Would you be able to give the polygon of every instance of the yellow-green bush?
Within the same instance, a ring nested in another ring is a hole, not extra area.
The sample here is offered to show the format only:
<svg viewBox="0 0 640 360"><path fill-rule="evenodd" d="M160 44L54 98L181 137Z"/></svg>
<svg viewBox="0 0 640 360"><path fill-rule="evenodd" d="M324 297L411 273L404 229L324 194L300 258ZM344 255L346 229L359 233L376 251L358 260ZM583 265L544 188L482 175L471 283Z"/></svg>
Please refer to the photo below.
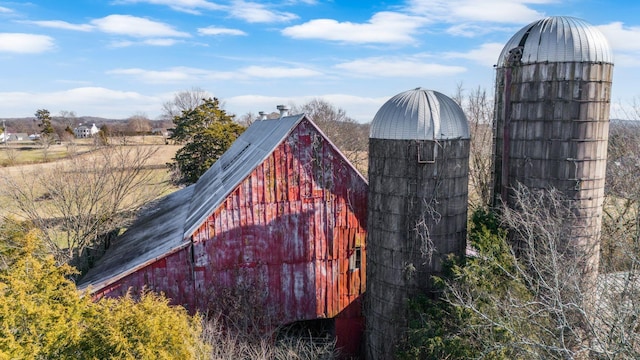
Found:
<svg viewBox="0 0 640 360"><path fill-rule="evenodd" d="M76 271L67 265L58 266L51 256L43 257L35 256L38 240L37 234L33 231L24 233L20 236L8 231L0 233L0 249L13 249L18 245L21 251L4 251L6 266L0 270L0 359L204 359L210 351L200 337L202 330L200 317L190 317L184 308L170 305L163 296L144 292L137 300L130 296L118 299L107 299L94 303L79 294L73 282L67 278Z"/></svg>

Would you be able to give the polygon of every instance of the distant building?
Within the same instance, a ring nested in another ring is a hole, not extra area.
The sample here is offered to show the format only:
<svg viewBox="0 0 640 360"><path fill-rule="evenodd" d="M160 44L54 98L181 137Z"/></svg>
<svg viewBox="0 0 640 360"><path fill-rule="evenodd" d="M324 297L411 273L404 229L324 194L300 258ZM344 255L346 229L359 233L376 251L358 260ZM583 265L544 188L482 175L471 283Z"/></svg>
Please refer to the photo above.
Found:
<svg viewBox="0 0 640 360"><path fill-rule="evenodd" d="M81 125L73 129L76 138L86 138L93 137L97 132L98 134L99 130L94 123L91 127L85 125Z"/></svg>
<svg viewBox="0 0 640 360"><path fill-rule="evenodd" d="M10 142L15 141L25 141L30 140L28 134L24 133L7 133L6 137L7 135L6 141Z"/></svg>

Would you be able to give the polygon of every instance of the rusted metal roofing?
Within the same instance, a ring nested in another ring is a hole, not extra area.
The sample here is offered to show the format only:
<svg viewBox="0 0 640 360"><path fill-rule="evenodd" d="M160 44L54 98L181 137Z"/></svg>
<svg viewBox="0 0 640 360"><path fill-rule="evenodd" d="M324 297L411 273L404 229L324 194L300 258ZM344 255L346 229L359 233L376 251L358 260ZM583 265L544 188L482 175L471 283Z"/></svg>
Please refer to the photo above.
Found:
<svg viewBox="0 0 640 360"><path fill-rule="evenodd" d="M193 197L198 200L192 202L185 225L184 236L190 236L210 214L214 210L222 203L227 196L243 179L247 177L254 168L264 161L275 148L304 117L304 114L287 116L277 119L255 121L212 166L196 183Z"/></svg>
<svg viewBox="0 0 640 360"><path fill-rule="evenodd" d="M194 184L171 194L163 198L157 203L152 205L147 211L142 213L123 235L114 243L100 260L81 280L78 284L78 289L82 291L88 288L101 288L143 267L159 258L176 251L188 245L189 241L183 241L184 224L193 192Z"/></svg>
<svg viewBox="0 0 640 360"><path fill-rule="evenodd" d="M596 62L613 63L613 56L605 36L595 27L581 19L564 16L554 16L538 20L524 27L509 40L503 49L498 60L497 67L503 67L513 53L522 64L545 62Z"/></svg>
<svg viewBox="0 0 640 360"><path fill-rule="evenodd" d="M389 100L378 110L371 125L370 138L405 140L435 140L460 138L469 139L469 131L466 117L458 104L444 94L434 91L418 88L397 94Z"/></svg>

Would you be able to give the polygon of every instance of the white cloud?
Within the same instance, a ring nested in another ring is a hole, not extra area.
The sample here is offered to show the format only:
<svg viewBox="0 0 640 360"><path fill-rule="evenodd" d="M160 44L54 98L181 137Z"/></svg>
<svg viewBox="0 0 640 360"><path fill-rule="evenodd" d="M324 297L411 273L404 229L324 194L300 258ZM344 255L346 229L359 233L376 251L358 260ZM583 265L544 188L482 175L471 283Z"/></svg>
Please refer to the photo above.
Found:
<svg viewBox="0 0 640 360"><path fill-rule="evenodd" d="M125 35L135 37L190 37L188 33L178 31L167 24L129 15L110 15L103 18L93 20L90 22L100 30L107 33L119 35Z"/></svg>
<svg viewBox="0 0 640 360"><path fill-rule="evenodd" d="M55 47L54 39L48 36L44 35L20 33L0 33L0 53L4 52L13 53L30 54L46 52L51 50Z"/></svg>
<svg viewBox="0 0 640 360"><path fill-rule="evenodd" d="M186 67L176 67L165 70L148 70L139 68L117 69L112 70L106 73L113 75L119 75L130 76L147 83L172 83L202 81L227 80L238 80L259 79L298 78L318 76L323 74L314 70L302 68L270 67L254 66L250 66L234 71L215 71Z"/></svg>
<svg viewBox="0 0 640 360"><path fill-rule="evenodd" d="M616 66L627 67L640 67L640 52L633 53L629 52L622 52L614 53L614 63ZM638 92L636 88L632 92L637 93ZM614 76L616 72L614 69Z"/></svg>
<svg viewBox="0 0 640 360"><path fill-rule="evenodd" d="M625 27L622 22L614 22L609 24L598 26L597 27L606 37L613 51L614 57L614 63L619 66L630 67L636 67L640 66L640 44L637 39L640 39L640 26L635 26Z"/></svg>
<svg viewBox="0 0 640 360"><path fill-rule="evenodd" d="M141 41L135 41L125 40L113 41L108 45L113 48L123 48L133 46L147 45L150 46L172 46L183 41L169 38L152 38L150 39L145 39Z"/></svg>
<svg viewBox="0 0 640 360"><path fill-rule="evenodd" d="M446 65L424 62L419 59L403 58L385 58L379 57L377 58L368 58L356 60L335 65L336 68L347 71L354 75L361 75L371 77L409 77L432 76L448 76L458 74L466 71L466 68L459 66Z"/></svg>
<svg viewBox="0 0 640 360"><path fill-rule="evenodd" d="M155 38L153 39L145 39L143 43L147 45L158 46L171 46L181 41L178 40L169 38Z"/></svg>
<svg viewBox="0 0 640 360"><path fill-rule="evenodd" d="M288 5L306 4L307 5L314 5L318 4L318 1L316 0L288 0L283 2L284 3Z"/></svg>
<svg viewBox="0 0 640 360"><path fill-rule="evenodd" d="M456 59L459 58L471 60L476 62L481 65L490 67L496 64L499 56L505 44L497 43L485 43L479 47L471 50L467 52L448 52L443 55L446 58L452 58Z"/></svg>
<svg viewBox="0 0 640 360"><path fill-rule="evenodd" d="M4 111L3 116L12 117L29 116L33 114L33 99L38 99L38 106L49 110L54 114L62 110L72 110L80 116L86 115L110 118L125 118L137 111L154 114L160 111L163 100L154 96L146 96L136 92L115 90L99 87L80 87L48 93L23 92L0 92L0 108L9 109L13 112Z"/></svg>
<svg viewBox="0 0 640 360"><path fill-rule="evenodd" d="M434 21L454 22L465 21L506 23L519 23L533 21L544 16L544 14L529 7L528 4L540 4L553 3L555 0L485 0L481 1L473 0L410 0L408 10L413 13L422 15Z"/></svg>
<svg viewBox="0 0 640 360"><path fill-rule="evenodd" d="M461 36L470 38L477 37L492 33L500 32L511 33L517 31L517 28L506 26L492 26L485 23L475 23L468 22L464 23L453 25L446 29L447 33L454 36Z"/></svg>
<svg viewBox="0 0 640 360"><path fill-rule="evenodd" d="M113 41L108 45L112 48L123 48L140 44L140 42L136 42L128 40L122 40L120 41Z"/></svg>
<svg viewBox="0 0 640 360"><path fill-rule="evenodd" d="M300 25L291 26L282 30L282 34L286 36L298 39L317 39L346 42L351 43L384 43L388 44L401 43L410 43L414 42L414 36L419 28L425 23L423 19L419 17L411 16L395 12L380 12L373 15L369 21L365 23L339 22L331 19L315 19Z"/></svg>
<svg viewBox="0 0 640 360"><path fill-rule="evenodd" d="M174 10L199 15L204 10L223 11L229 13L231 17L243 20L250 23L264 23L285 22L293 20L299 17L291 12L281 12L272 10L266 5L259 2L246 1L242 0L233 0L230 5L223 5L209 1L201 0L116 0L112 3L119 4L128 4L143 3L168 6ZM302 0L298 1L290 1L281 5L294 5L300 2L310 5L317 3L315 0Z"/></svg>
<svg viewBox="0 0 640 360"><path fill-rule="evenodd" d="M241 1L234 1L229 11L231 16L245 21L251 23L262 23L285 22L299 18L297 15L287 12L276 12L268 9L265 5L253 2L247 2L239 0Z"/></svg>
<svg viewBox="0 0 640 360"><path fill-rule="evenodd" d="M141 69L141 68L116 69L107 72L108 74L119 75L127 75L148 83L169 83L191 81L197 79L210 79L217 78L221 79L228 78L228 76L215 75L218 74L224 74L205 70L185 67L176 67L162 71Z"/></svg>
<svg viewBox="0 0 640 360"><path fill-rule="evenodd" d="M87 24L72 24L64 21L56 20L47 20L45 21L30 21L26 22L29 23L48 28L54 28L68 30L79 31L83 31L85 32L94 30L94 26Z"/></svg>
<svg viewBox="0 0 640 360"><path fill-rule="evenodd" d="M4 14L12 13L14 13L12 12L14 11L9 8L0 6L0 13L6 13Z"/></svg>
<svg viewBox="0 0 640 360"><path fill-rule="evenodd" d="M112 3L119 4L127 4L144 3L156 5L162 5L167 6L174 10L198 15L201 13L199 9L208 10L223 10L228 7L212 2L203 0L117 0Z"/></svg>
<svg viewBox="0 0 640 360"><path fill-rule="evenodd" d="M241 73L250 77L259 78L295 78L319 76L323 74L314 70L302 68L271 67L255 66L251 66L241 69Z"/></svg>
<svg viewBox="0 0 640 360"><path fill-rule="evenodd" d="M215 36L220 35L227 35L240 36L247 35L246 33L240 30L236 29L218 27L212 26L211 26L204 28L200 28L198 29L198 33L202 35L211 35Z"/></svg>
<svg viewBox="0 0 640 360"><path fill-rule="evenodd" d="M596 26L605 36L614 50L631 51L640 51L640 33L640 26L625 27L622 22L614 22L606 25Z"/></svg>

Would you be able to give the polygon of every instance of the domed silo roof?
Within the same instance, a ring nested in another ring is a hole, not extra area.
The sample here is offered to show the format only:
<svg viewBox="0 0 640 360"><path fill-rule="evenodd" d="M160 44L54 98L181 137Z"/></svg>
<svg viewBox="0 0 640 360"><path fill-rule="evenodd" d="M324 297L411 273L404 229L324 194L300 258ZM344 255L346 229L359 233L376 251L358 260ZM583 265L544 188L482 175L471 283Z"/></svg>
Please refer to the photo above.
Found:
<svg viewBox="0 0 640 360"><path fill-rule="evenodd" d="M497 67L503 67L511 50L520 47L522 52L521 63L526 64L545 62L596 62L613 63L613 56L605 36L594 26L581 19L563 16L554 16L538 20L524 27L509 40L503 49L498 60Z"/></svg>
<svg viewBox="0 0 640 360"><path fill-rule="evenodd" d="M469 131L466 116L458 104L450 98L443 94L435 91L417 88L396 95L382 105L374 117L371 127L370 138L402 140L439 140L460 138L469 139Z"/></svg>

